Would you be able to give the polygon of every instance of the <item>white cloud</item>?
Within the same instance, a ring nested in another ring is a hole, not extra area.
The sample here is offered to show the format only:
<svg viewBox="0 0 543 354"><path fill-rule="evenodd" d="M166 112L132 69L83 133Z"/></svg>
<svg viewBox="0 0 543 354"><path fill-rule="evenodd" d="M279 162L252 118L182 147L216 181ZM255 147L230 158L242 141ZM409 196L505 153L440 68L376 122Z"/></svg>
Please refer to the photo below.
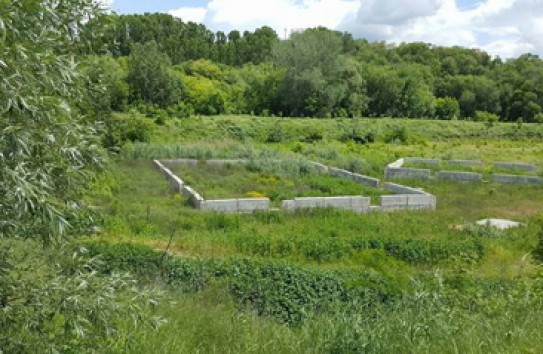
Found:
<svg viewBox="0 0 543 354"><path fill-rule="evenodd" d="M282 36L285 30L322 26L351 32L357 37L363 37L373 40L384 40L395 43L419 41L441 45L456 45L481 48L493 54L508 57L516 56L529 51L543 56L543 0L485 0L466 9L460 9L454 0L351 0L210 0L205 7L185 7L169 12L185 20L204 23L213 30L229 31L233 29L244 30L253 30L264 25L272 27Z"/></svg>
<svg viewBox="0 0 543 354"><path fill-rule="evenodd" d="M183 20L183 21L188 22L203 23L207 13L207 9L202 7L185 7L177 9L168 11L168 13Z"/></svg>
<svg viewBox="0 0 543 354"><path fill-rule="evenodd" d="M348 15L356 12L360 5L357 0L266 0L210 0L201 21L214 30L228 31L234 29L243 30L253 30L264 25L274 28L279 34L283 34L285 29L289 30L303 28L322 26L330 28L337 28ZM169 13L176 15L192 8L185 7ZM199 14L203 14L203 8L201 8Z"/></svg>

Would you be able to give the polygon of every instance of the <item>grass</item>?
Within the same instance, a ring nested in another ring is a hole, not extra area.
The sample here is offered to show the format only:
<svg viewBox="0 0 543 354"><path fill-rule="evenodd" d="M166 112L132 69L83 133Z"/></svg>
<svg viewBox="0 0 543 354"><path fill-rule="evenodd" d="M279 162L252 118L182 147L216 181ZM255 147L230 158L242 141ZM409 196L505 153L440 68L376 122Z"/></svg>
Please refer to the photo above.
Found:
<svg viewBox="0 0 543 354"><path fill-rule="evenodd" d="M531 256L543 227L543 187L486 183L465 184L441 181L401 181L406 185L420 187L437 196L437 211L384 213L364 215L332 210L292 213L274 212L243 215L225 215L199 212L188 207L150 163L151 158L191 157L200 159L235 158L299 161L308 159L382 178L385 165L401 157L412 156L536 163L543 157L543 126L524 124L520 129L515 125L499 124L488 130L482 123L368 119L356 120L263 118L228 116L224 117L199 117L169 122L167 127L159 128L154 143L133 145L125 149L110 182L114 187L107 198L92 198L104 211L104 230L100 238L113 243L122 242L141 243L185 260L225 261L242 258L257 262L280 262L285 268L304 267L318 273L360 271L375 275L403 288L404 294L389 303L376 304L348 315L340 306L335 314L307 313L308 320L297 326L285 327L271 318L260 316L231 296L231 286L218 281L201 292L186 294L173 285L157 284L168 294L155 310L170 322L157 331L140 330L135 352L186 353L230 352L243 353L353 352L534 353L543 351L541 288L542 267ZM288 197L306 193L339 193L352 188L326 176L303 174L300 169L275 166L246 171L236 167L219 170L199 167L180 171L181 175L207 197L245 196L250 192ZM503 232L473 225L476 221L488 217L507 218L523 222L527 226ZM304 289L308 284L283 282L273 277L268 283L255 285L254 296L286 289ZM359 134L373 133L377 141L365 145L357 144L345 137L355 129ZM394 130L406 129L406 141L387 142ZM288 298L278 304L287 308L298 301ZM271 131L281 138L275 143L267 142ZM322 140L307 142L307 137L321 134Z"/></svg>
<svg viewBox="0 0 543 354"><path fill-rule="evenodd" d="M342 196L360 195L372 197L374 203L378 203L378 197L386 193L385 191L370 187L351 181L312 171L307 171L303 173L299 173L295 176L281 175L271 172L265 172L257 165L240 165L210 166L203 163L196 166L182 165L173 167L174 172L188 184L193 187L207 199L247 198L256 197L268 197L276 205L280 205L280 201L301 197Z"/></svg>

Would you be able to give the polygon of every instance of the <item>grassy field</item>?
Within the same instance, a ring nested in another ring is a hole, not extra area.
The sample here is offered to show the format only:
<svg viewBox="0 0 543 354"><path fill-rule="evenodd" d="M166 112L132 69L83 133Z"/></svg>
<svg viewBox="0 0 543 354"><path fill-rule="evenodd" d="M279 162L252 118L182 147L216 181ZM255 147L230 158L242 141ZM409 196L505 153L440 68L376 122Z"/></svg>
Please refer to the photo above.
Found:
<svg viewBox="0 0 543 354"><path fill-rule="evenodd" d="M238 158L284 160L286 164L266 170L248 170L238 167L219 169L180 167L181 176L209 197L233 197L255 192L277 199L297 195L370 193L362 188L332 177L300 173L306 160L315 160L382 178L384 166L399 157L416 156L541 163L543 156L542 127L535 125L498 125L489 129L479 123L394 120L315 120L239 117L193 118L171 123L157 132L153 143L128 146L120 156L114 172L96 184L111 187L98 189L89 201L103 209L103 233L88 242L107 242L112 248L101 248L120 269L137 272L167 293L156 311L170 322L157 331L145 330L138 334L137 352L218 352L269 353L420 352L540 352L543 348L543 303L542 269L534 252L543 231L543 187L486 183L470 184L414 180L401 183L422 188L438 197L437 211L383 213L364 215L332 210L318 210L288 214L280 211L245 215L204 214L187 206L150 162L150 158ZM490 217L509 218L525 223L523 228L501 231L475 226L477 220ZM357 124L356 135L373 134L374 142L361 144L344 136ZM148 251L122 251L125 244L146 246ZM168 262L163 264L163 252L169 253Z"/></svg>
<svg viewBox="0 0 543 354"><path fill-rule="evenodd" d="M265 160L262 164L255 162L248 165L238 165L212 166L202 163L196 166L182 165L173 167L173 171L188 184L193 187L206 199L250 198L259 197L268 197L278 207L282 200L292 199L297 197L344 196L359 195L372 197L374 203L378 203L378 197L386 192L385 191L360 184L353 181L343 179L320 173L312 168L302 172L295 169L296 173L287 172L283 169L274 170Z"/></svg>

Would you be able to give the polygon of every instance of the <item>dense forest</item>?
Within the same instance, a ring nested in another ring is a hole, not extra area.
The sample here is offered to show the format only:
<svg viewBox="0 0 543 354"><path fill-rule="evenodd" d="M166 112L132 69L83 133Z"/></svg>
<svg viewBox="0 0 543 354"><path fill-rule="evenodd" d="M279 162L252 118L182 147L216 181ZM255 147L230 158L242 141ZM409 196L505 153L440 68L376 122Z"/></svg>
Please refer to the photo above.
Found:
<svg viewBox="0 0 543 354"><path fill-rule="evenodd" d="M252 114L264 116L331 117L396 117L525 122L543 122L543 61L536 55L526 54L514 59L503 60L480 50L457 47L442 47L424 43L407 43L396 45L353 38L351 34L316 28L294 33L286 40L281 40L271 27L263 27L251 32L214 33L201 24L187 23L166 14L122 15L108 14L86 23L79 51L87 56L86 69L93 81L107 76L107 102L102 100L103 109L122 111L132 107L151 115L182 117L194 114L208 115L221 114Z"/></svg>

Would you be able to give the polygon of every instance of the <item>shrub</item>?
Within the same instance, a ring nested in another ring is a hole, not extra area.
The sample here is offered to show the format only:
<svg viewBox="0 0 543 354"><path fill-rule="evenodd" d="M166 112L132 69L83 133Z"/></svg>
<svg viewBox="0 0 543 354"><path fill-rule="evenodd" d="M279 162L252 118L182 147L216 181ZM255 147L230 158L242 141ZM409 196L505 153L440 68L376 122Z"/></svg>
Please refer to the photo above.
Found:
<svg viewBox="0 0 543 354"><path fill-rule="evenodd" d="M460 112L460 107L458 102L456 99L449 97L443 98L437 98L435 101L435 117L439 119L446 120L452 120L457 118Z"/></svg>
<svg viewBox="0 0 543 354"><path fill-rule="evenodd" d="M108 148L121 147L127 142L149 142L155 129L152 122L134 111L127 114L113 114L106 123L106 131L104 139L104 145Z"/></svg>

